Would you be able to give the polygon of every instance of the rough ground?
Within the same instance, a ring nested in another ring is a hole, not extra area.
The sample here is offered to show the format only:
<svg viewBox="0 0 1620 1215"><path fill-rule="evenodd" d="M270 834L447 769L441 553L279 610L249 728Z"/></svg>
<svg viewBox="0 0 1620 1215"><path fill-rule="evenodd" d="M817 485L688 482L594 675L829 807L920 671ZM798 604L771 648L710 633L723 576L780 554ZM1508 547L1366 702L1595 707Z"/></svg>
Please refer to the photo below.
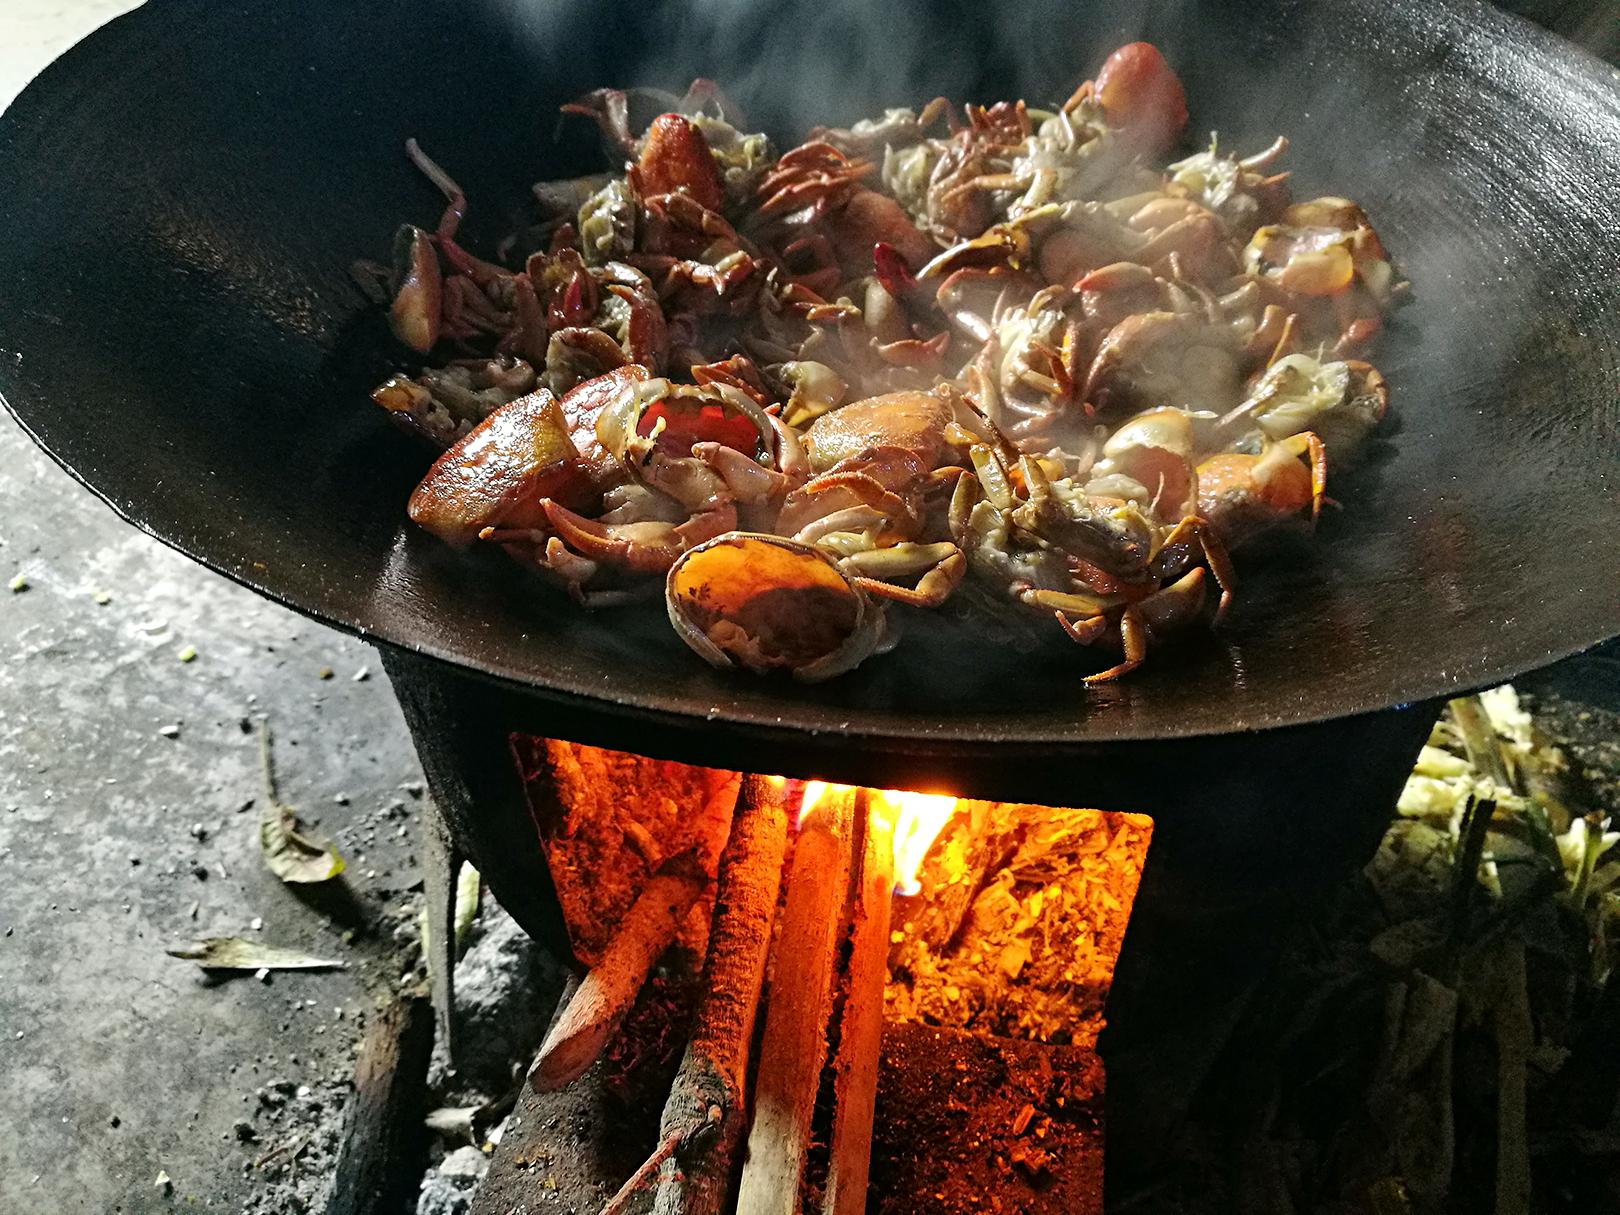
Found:
<svg viewBox="0 0 1620 1215"><path fill-rule="evenodd" d="M209 574L124 525L33 448L8 419L0 423L0 574L25 576L27 591L0 591L0 1093L0 1211L125 1212L240 1209L248 1185L240 1166L266 1151L233 1128L259 1104L254 1091L276 1078L313 1086L348 1074L368 991L393 981L383 969L392 919L416 878L413 836L421 779L397 708L373 652ZM353 898L321 911L303 904L261 866L255 815L263 798L255 739L241 723L260 714L272 721L281 798L338 840ZM248 937L350 961L349 971L213 981L163 950L208 935ZM153 1184L160 1169L174 1179L172 1197Z"/></svg>
<svg viewBox="0 0 1620 1215"><path fill-rule="evenodd" d="M55 467L0 412L0 1212L242 1211L256 1185L242 1170L274 1146L274 1101L297 1105L343 1096L370 990L392 982L385 941L415 873L412 838L421 780L397 708L372 652L212 576L125 525ZM319 911L298 901L260 866L254 830L261 789L255 740L240 723L263 714L275 725L281 796L335 837L348 861L351 899ZM133 4L128 0L8 0L0 6L0 106L65 45ZM241 935L349 960L350 970L216 981L162 951L201 935ZM27 590L2 589L20 573Z"/></svg>

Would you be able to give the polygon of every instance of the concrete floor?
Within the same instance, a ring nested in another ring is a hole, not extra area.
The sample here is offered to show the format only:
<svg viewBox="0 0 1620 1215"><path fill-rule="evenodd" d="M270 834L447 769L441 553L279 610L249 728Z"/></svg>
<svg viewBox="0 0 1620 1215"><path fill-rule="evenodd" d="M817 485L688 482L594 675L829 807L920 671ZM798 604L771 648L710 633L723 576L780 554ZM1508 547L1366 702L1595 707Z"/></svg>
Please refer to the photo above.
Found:
<svg viewBox="0 0 1620 1215"><path fill-rule="evenodd" d="M395 983L390 936L416 879L413 841L422 781L401 717L375 655L365 646L287 612L181 558L122 522L56 467L0 413L0 584L22 574L27 590L0 590L0 1212L241 1211L255 1183L244 1169L272 1145L241 1141L234 1124L255 1114L255 1090L273 1077L313 1086L351 1076L354 1045L375 996ZM280 797L337 839L353 901L323 910L304 904L262 866L255 831L263 796L256 737L243 726L262 715L273 725ZM65 45L133 4L126 0L6 0L0 7L0 105ZM200 937L237 935L347 961L349 970L216 981L163 951Z"/></svg>
<svg viewBox="0 0 1620 1215"><path fill-rule="evenodd" d="M0 575L24 574L29 589L0 595L0 1212L235 1211L248 1184L240 1168L267 1148L238 1141L232 1125L251 1110L252 1092L272 1075L303 1083L349 1074L360 1015L394 979L388 968L390 913L407 901L416 874L412 843L421 779L396 703L370 649L272 605L177 556L120 521L55 467L5 418L0 430ZM242 723L261 715L273 724L280 797L337 839L355 905L335 918L304 904L264 868L257 851L257 810L263 798L256 739ZM198 937L238 935L350 961L350 970L215 982L163 950ZM160 1169L174 1180L172 1197L153 1185Z"/></svg>

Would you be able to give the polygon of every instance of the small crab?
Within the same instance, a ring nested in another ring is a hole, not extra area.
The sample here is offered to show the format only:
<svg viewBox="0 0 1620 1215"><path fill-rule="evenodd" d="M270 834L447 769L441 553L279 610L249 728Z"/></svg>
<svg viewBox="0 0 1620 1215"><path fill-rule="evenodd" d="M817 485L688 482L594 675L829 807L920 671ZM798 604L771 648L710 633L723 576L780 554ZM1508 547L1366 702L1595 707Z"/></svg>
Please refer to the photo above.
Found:
<svg viewBox="0 0 1620 1215"><path fill-rule="evenodd" d="M1237 550L1260 535L1292 527L1313 529L1324 501L1327 467L1326 452L1319 438L1309 431L1275 442L1266 442L1258 452L1223 452L1208 457L1196 467L1199 514L1209 522L1229 549Z"/></svg>
<svg viewBox="0 0 1620 1215"><path fill-rule="evenodd" d="M1337 467L1350 467L1387 412L1389 392L1385 379L1372 365L1359 360L1327 361L1297 352L1278 359L1258 379L1243 402L1217 423L1228 450L1256 452L1264 443L1288 439L1307 431L1313 432Z"/></svg>
<svg viewBox="0 0 1620 1215"><path fill-rule="evenodd" d="M1200 516L1188 515L1173 525L1161 525L1133 502L1099 495L1069 478L1052 480L1041 460L1023 455L1013 469L988 445L971 450L975 473L959 479L950 510L952 532L976 576L1023 606L1052 615L1068 637L1080 645L1111 639L1123 648L1123 661L1084 679L1089 684L1112 681L1135 669L1145 658L1150 638L1187 623L1201 611L1205 594L1202 562L1207 564L1221 592L1217 623L1229 605L1236 579L1219 533Z"/></svg>
<svg viewBox="0 0 1620 1215"><path fill-rule="evenodd" d="M1197 410L1223 411L1238 399L1243 371L1240 339L1231 326L1194 314L1159 311L1133 314L1112 328L1102 341L1090 366L1081 395L1100 412L1117 411L1116 401Z"/></svg>
<svg viewBox="0 0 1620 1215"><path fill-rule="evenodd" d="M683 551L737 526L740 507L766 509L786 493L792 480L779 470L783 449L779 431L750 396L730 384L679 385L661 378L617 385L595 419L596 439L632 480L651 493L641 503L672 503L679 520L672 522L666 509L649 518L586 519L562 502L548 498L540 504L552 530L576 555L632 573L665 573Z"/></svg>
<svg viewBox="0 0 1620 1215"><path fill-rule="evenodd" d="M804 437L810 477L787 496L775 524L777 531L835 554L847 573L875 581L867 590L917 606L937 606L954 590L966 569L965 559L953 542L925 539L931 495L961 472L955 467L953 442L971 442L974 438L961 426L955 401L944 393L898 392L855 402L816 418ZM897 580L917 578L914 587L899 585Z"/></svg>

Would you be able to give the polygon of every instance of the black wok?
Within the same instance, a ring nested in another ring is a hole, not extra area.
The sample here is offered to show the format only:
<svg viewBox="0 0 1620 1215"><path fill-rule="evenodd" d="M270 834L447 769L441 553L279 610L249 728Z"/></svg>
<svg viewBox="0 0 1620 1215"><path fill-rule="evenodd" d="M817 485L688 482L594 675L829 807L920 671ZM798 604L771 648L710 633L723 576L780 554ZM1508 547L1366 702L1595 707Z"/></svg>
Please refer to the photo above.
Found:
<svg viewBox="0 0 1620 1215"><path fill-rule="evenodd" d="M239 0L154 0L90 37L44 73L0 120L0 392L31 436L123 516L201 562L312 617L538 693L564 733L621 728L624 744L653 752L708 720L741 766L771 767L773 754L953 756L955 764L1085 752L1099 744L1245 731L1344 717L1488 685L1620 633L1620 505L1615 482L1620 395L1620 264L1614 210L1620 191L1620 101L1611 72L1554 39L1472 1L1153 5L1146 13L1056 1L999 6L709 5L632 14L633 6L512 1L284 4ZM1344 504L1310 544L1284 545L1242 566L1241 599L1227 627L1165 648L1128 681L1089 691L1078 680L1105 656L1060 642L1034 653L992 645L973 618L913 617L899 651L818 688L713 673L680 645L655 607L584 615L500 561L457 557L406 524L402 507L427 455L388 427L365 394L400 355L345 273L356 256L383 256L398 220L431 221L439 202L400 151L413 134L464 183L473 201L469 240L490 242L523 218L529 182L599 168L592 131L557 128L557 104L595 86L719 77L778 138L930 97L1061 99L1113 44L1142 35L1160 42L1187 82L1194 127L1248 150L1287 134L1300 197L1339 191L1362 200L1413 283L1415 298L1376 357L1394 385L1394 417L1370 466L1330 488Z"/></svg>

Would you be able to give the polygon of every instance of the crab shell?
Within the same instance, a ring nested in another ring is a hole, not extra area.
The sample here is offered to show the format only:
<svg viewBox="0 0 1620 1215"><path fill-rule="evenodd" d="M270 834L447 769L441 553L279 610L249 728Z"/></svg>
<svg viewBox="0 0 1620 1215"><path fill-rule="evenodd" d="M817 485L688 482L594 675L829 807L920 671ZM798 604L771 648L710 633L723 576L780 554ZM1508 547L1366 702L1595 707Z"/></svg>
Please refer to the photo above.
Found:
<svg viewBox="0 0 1620 1215"><path fill-rule="evenodd" d="M953 415L950 407L937 393L903 390L851 402L816 418L807 429L804 443L812 473L825 473L843 461L862 457L887 446L913 454L926 469L934 467L946 445L943 431Z"/></svg>
<svg viewBox="0 0 1620 1215"><path fill-rule="evenodd" d="M661 402L688 402L698 406L711 405L746 419L757 433L759 449L774 468L778 453L778 437L767 416L754 400L735 386L721 382L698 385L682 385L659 377L621 386L598 416L595 433L602 446L634 474L653 456L661 428L655 426L650 434L640 434L642 417L648 409Z"/></svg>
<svg viewBox="0 0 1620 1215"><path fill-rule="evenodd" d="M454 547L470 545L484 527L531 528L545 525L541 502L547 498L582 509L593 501L597 492L571 438L566 417L551 393L542 389L503 405L443 453L411 495L407 508L410 519Z"/></svg>
<svg viewBox="0 0 1620 1215"><path fill-rule="evenodd" d="M882 648L888 632L884 613L828 555L811 546L765 533L729 532L686 551L670 569L666 581L666 609L675 632L696 653L716 669L743 667L758 674L784 669L802 682L818 682L845 673Z"/></svg>

